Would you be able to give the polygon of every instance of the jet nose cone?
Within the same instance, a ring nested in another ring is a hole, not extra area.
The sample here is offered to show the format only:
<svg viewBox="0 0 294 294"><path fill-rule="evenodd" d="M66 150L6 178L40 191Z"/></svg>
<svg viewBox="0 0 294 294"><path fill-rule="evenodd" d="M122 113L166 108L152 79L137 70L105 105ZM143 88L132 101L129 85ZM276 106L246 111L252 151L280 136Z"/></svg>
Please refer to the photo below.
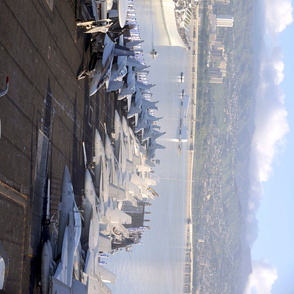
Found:
<svg viewBox="0 0 294 294"><path fill-rule="evenodd" d="M120 121L120 119L119 114L117 110L115 110L115 120Z"/></svg>
<svg viewBox="0 0 294 294"><path fill-rule="evenodd" d="M100 134L96 128L95 131L95 145L97 143L98 144L103 142L101 142L101 138Z"/></svg>
<svg viewBox="0 0 294 294"><path fill-rule="evenodd" d="M98 90L96 83L94 83L92 84L91 82L89 92L89 96L91 96L95 94Z"/></svg>
<svg viewBox="0 0 294 294"><path fill-rule="evenodd" d="M96 75L95 75L92 80L89 87L89 95L91 96L93 95L98 91L99 87L98 85L100 80L100 74Z"/></svg>
<svg viewBox="0 0 294 294"><path fill-rule="evenodd" d="M85 174L85 182L87 185L90 181L91 183L91 175L88 169L86 169Z"/></svg>
<svg viewBox="0 0 294 294"><path fill-rule="evenodd" d="M66 165L64 168L63 177L63 181L66 182L70 182L71 181L70 177L70 173L68 168Z"/></svg>

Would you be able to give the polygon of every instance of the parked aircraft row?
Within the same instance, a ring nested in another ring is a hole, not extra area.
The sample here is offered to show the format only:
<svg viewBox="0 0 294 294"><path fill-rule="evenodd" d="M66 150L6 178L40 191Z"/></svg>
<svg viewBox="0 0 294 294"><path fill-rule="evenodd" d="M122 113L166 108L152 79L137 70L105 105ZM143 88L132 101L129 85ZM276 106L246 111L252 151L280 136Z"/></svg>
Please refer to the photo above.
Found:
<svg viewBox="0 0 294 294"><path fill-rule="evenodd" d="M126 118L121 118L116 110L115 115L115 134L112 142L106 132L104 145L99 131L95 130L94 155L89 165L86 154L84 150L85 165L84 198L82 209L78 209L75 198L69 170L65 167L63 175L60 209L57 231L56 224L50 224L50 182L48 182L46 219L46 229L53 226L55 230L51 228L51 239L43 240L42 261L42 278L41 283L42 293L68 293L91 293L96 289L100 289L94 293L112 293L104 283L115 283L115 275L103 267L104 263L100 257L112 252L112 243L118 244L126 239L133 240L135 244L140 241L142 233L147 228L127 229L124 225L133 223L131 216L121 210L124 202L136 207L139 201L147 201L158 195L150 186L156 185L157 179L152 177L154 163L147 159L146 152L128 124Z"/></svg>
<svg viewBox="0 0 294 294"><path fill-rule="evenodd" d="M97 36L93 36L92 46L93 50L90 62L88 68L82 71L78 77L79 78L89 77L89 96L93 95L104 85L107 92L116 92L118 100L127 100L127 105L126 110L128 119L132 120L135 133L140 139L142 144L147 146L147 155L152 159L155 155L155 150L165 147L156 143L156 139L165 133L155 129L161 129L157 124L159 119L153 115L158 101L151 101L152 94L150 90L154 85L148 83L147 78L148 73L141 46L142 41L140 38L139 28L136 21L133 4L124 2L120 0L115 4L119 12L115 15L113 1L105 1L103 5L97 6L98 1L92 3L92 9L96 23L101 20L98 16L112 17L112 25L108 28L107 33ZM107 9L104 7L108 2ZM118 23L116 16L120 19Z"/></svg>
<svg viewBox="0 0 294 294"><path fill-rule="evenodd" d="M73 188L69 171L66 166L63 173L62 192L59 219L58 232L56 237L54 229L51 233L51 238L43 241L41 272L41 285L42 293L93 293L94 289L99 290L95 293L112 293L103 282L103 280L114 281L114 275L108 271L99 264L98 245L99 223L97 210L95 206L86 206L83 214L78 210L74 195ZM81 238L83 232L88 232L88 241L86 250L83 250ZM90 223L85 217L90 213L91 215ZM85 202L87 202L89 195L85 191ZM89 185L89 179L85 179L85 186ZM50 198L50 189L48 189L48 201ZM85 220L82 223L82 214ZM44 229L50 229L46 225ZM49 200L47 204L49 207Z"/></svg>
<svg viewBox="0 0 294 294"><path fill-rule="evenodd" d="M104 267L106 261L102 260L122 244L140 244L142 235L148 226L133 227L131 216L124 211L124 205L135 208L141 203L149 204L149 200L158 196L152 187L158 182L153 173L155 150L164 147L156 143L156 139L164 134L157 124L160 119L154 116L158 101L152 101L152 94L150 90L154 85L148 83L147 78L148 73L142 50L138 27L136 23L132 5L126 0L105 0L101 1L91 0L83 8L83 19L76 23L86 33L91 34L91 58L87 67L79 74L78 79L89 77L89 96L94 95L102 86L109 92L115 92L118 100L126 100L125 116L120 116L118 111L115 111L114 124L114 133L109 138L106 128L103 137L96 129L93 149L95 154L90 160L87 156L85 144L83 146L85 167L83 204L78 208L75 197L69 169L65 166L63 174L61 201L59 207L59 217L57 222L52 222L50 214L50 183L48 183L46 220L44 228L49 233L42 236L51 236L42 240L43 247L42 252L41 283L42 293L112 293L106 283L115 283L116 276ZM128 14L128 8L133 11Z"/></svg>

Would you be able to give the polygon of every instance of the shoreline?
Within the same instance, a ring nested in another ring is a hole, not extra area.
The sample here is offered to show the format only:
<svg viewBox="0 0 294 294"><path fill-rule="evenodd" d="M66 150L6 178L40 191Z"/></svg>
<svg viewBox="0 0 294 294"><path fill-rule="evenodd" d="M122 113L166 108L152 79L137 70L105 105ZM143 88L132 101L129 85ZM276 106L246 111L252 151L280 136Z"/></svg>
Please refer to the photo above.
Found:
<svg viewBox="0 0 294 294"><path fill-rule="evenodd" d="M193 177L194 161L195 145L196 123L197 95L197 74L198 58L197 60L198 52L198 27L199 9L199 5L196 5L195 17L193 21L193 32L192 39L193 37L192 54L192 69L194 68L194 71L192 70L192 84L190 104L189 110L188 139L188 144L187 148L188 154L187 158L188 168L187 195L187 206L186 215L187 219L186 238L186 250L187 252L185 256L184 267L184 293L193 293L193 263L194 259L193 246L193 216L192 212L193 192ZM186 271L186 265L188 265L188 274ZM185 278L189 279L185 284ZM186 258L189 260L186 263Z"/></svg>

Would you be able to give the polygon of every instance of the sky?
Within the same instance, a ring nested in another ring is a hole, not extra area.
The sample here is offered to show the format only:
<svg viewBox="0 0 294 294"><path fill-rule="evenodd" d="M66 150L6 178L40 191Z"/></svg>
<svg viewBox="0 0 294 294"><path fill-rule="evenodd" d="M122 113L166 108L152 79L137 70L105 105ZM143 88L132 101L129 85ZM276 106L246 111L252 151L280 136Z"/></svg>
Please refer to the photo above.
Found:
<svg viewBox="0 0 294 294"><path fill-rule="evenodd" d="M263 49L259 73L260 77L260 83L256 94L257 98L255 121L256 128L253 140L251 169L252 175L249 207L252 212L251 218L256 217L258 225L258 233L256 241L252 245L252 262L253 272L249 278L246 294L294 293L293 275L294 271L294 235L292 231L292 225L294 221L293 209L294 205L294 188L293 184L294 164L294 136L293 132L294 126L294 86L293 82L294 68L293 45L294 30L293 17L293 1L285 0L265 0L263 9L265 30L263 34L265 47Z"/></svg>

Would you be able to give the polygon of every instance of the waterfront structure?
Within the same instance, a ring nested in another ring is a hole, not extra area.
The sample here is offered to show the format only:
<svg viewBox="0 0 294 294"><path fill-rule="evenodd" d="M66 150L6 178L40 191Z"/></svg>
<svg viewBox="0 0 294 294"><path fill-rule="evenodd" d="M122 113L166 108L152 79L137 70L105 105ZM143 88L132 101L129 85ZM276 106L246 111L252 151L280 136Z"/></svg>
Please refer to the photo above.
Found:
<svg viewBox="0 0 294 294"><path fill-rule="evenodd" d="M209 81L209 83L214 84L222 84L223 82L223 78L221 77L211 77Z"/></svg>
<svg viewBox="0 0 294 294"><path fill-rule="evenodd" d="M157 29L154 32L154 46L173 46L186 47L178 33L174 8L175 10L174 0L150 0L151 4L150 5L151 14L153 19L154 25Z"/></svg>
<svg viewBox="0 0 294 294"><path fill-rule="evenodd" d="M234 19L234 17L230 15L217 15L216 18L216 26L219 27L233 27Z"/></svg>
<svg viewBox="0 0 294 294"><path fill-rule="evenodd" d="M218 7L230 4L230 0L216 0L214 3L214 7Z"/></svg>

